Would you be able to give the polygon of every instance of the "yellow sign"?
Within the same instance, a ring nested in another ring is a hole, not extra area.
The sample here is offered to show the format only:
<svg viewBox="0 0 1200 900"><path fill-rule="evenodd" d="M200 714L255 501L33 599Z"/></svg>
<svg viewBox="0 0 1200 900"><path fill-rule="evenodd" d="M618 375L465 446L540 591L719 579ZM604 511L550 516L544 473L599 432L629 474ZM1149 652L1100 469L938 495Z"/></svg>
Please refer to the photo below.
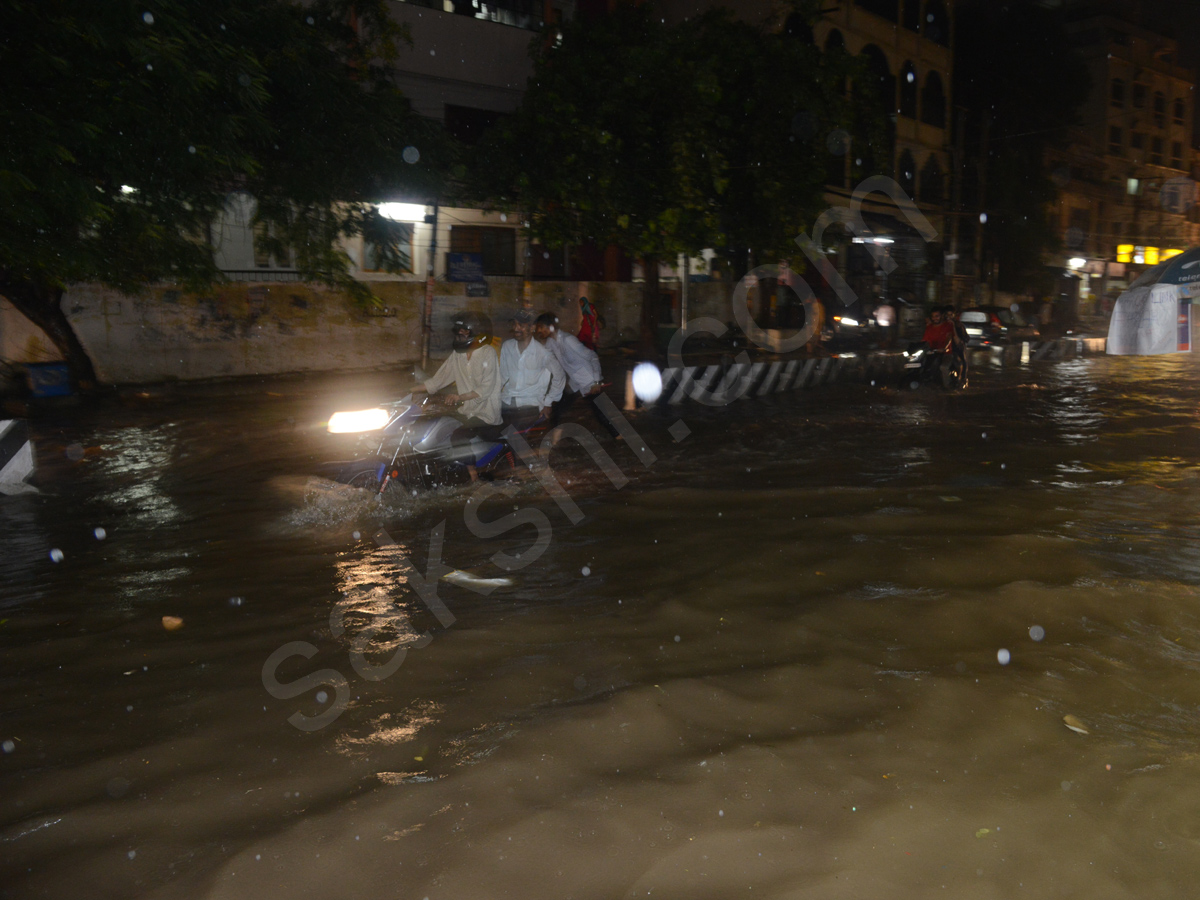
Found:
<svg viewBox="0 0 1200 900"><path fill-rule="evenodd" d="M1170 248L1172 249L1167 249L1162 252L1161 259L1165 261L1184 252L1180 249Z"/></svg>
<svg viewBox="0 0 1200 900"><path fill-rule="evenodd" d="M1132 256L1134 248L1133 244L1121 244L1117 246L1117 262L1124 263L1130 263L1132 260Z"/></svg>
<svg viewBox="0 0 1200 900"><path fill-rule="evenodd" d="M1144 256L1146 265L1155 265L1159 262L1160 254L1159 248L1155 247L1146 247Z"/></svg>

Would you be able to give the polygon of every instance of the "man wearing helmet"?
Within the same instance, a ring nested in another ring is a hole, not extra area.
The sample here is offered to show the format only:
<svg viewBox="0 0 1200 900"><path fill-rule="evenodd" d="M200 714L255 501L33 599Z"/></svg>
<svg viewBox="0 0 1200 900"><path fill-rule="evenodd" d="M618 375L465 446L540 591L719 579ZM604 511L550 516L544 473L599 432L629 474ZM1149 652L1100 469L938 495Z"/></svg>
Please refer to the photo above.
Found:
<svg viewBox="0 0 1200 900"><path fill-rule="evenodd" d="M497 426L502 423L500 396L501 383L498 358L495 350L490 344L490 322L480 314L469 312L457 316L452 326L453 339L451 355L444 361L434 376L425 382L424 390L433 393L453 383L458 393L447 394L445 398L450 404L460 404L457 415L469 427Z"/></svg>

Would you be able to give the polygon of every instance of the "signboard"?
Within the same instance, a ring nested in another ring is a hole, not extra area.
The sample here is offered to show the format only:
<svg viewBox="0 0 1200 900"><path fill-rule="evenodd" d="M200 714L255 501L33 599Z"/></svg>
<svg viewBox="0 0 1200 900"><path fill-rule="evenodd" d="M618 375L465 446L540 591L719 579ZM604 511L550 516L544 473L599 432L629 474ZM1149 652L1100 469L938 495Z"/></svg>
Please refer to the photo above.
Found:
<svg viewBox="0 0 1200 900"><path fill-rule="evenodd" d="M1191 311L1192 305L1190 299L1180 298L1179 302L1178 323L1178 352L1191 352Z"/></svg>
<svg viewBox="0 0 1200 900"><path fill-rule="evenodd" d="M482 253L447 253L447 280L453 282L476 282L484 280Z"/></svg>
<svg viewBox="0 0 1200 900"><path fill-rule="evenodd" d="M489 297L490 295L488 282L484 281L469 281L466 285L466 296L471 297Z"/></svg>

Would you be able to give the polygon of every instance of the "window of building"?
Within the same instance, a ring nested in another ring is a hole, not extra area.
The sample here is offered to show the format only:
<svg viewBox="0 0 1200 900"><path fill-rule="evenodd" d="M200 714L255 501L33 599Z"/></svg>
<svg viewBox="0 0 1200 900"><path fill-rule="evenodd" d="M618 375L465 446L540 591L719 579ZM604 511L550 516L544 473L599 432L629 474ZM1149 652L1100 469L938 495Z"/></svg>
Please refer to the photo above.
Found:
<svg viewBox="0 0 1200 900"><path fill-rule="evenodd" d="M1123 108L1125 104L1126 94L1126 84L1122 79L1114 78L1111 83L1110 94L1110 105L1117 108Z"/></svg>
<svg viewBox="0 0 1200 900"><path fill-rule="evenodd" d="M936 204L941 203L943 198L943 176L941 167L937 156L931 154L925 166L921 171L920 188L920 200L925 203Z"/></svg>
<svg viewBox="0 0 1200 900"><path fill-rule="evenodd" d="M857 4L859 8L872 13L893 22L898 21L898 0L857 0Z"/></svg>
<svg viewBox="0 0 1200 900"><path fill-rule="evenodd" d="M1140 109L1146 107L1148 92L1148 87L1144 84L1138 83L1134 83L1133 88L1133 107Z"/></svg>
<svg viewBox="0 0 1200 900"><path fill-rule="evenodd" d="M413 246L414 224L397 222L387 220L383 234L375 236L376 240L364 239L362 269L367 272L413 273Z"/></svg>
<svg viewBox="0 0 1200 900"><path fill-rule="evenodd" d="M1150 163L1154 165L1163 165L1164 140L1160 137L1154 137L1151 142Z"/></svg>
<svg viewBox="0 0 1200 900"><path fill-rule="evenodd" d="M1176 98L1173 102L1173 120L1176 125L1181 125L1185 124L1185 101L1181 98Z"/></svg>
<svg viewBox="0 0 1200 900"><path fill-rule="evenodd" d="M944 3L940 0L927 0L923 25L923 29L926 37L933 42L949 47L950 41L950 21Z"/></svg>
<svg viewBox="0 0 1200 900"><path fill-rule="evenodd" d="M911 62L906 62L900 71L900 100L899 111L900 115L915 119L917 115L917 99L918 95L917 76L915 68Z"/></svg>
<svg viewBox="0 0 1200 900"><path fill-rule="evenodd" d="M927 76L921 99L921 120L927 124L939 127L945 127L945 96L941 79L937 71L932 71Z"/></svg>
<svg viewBox="0 0 1200 900"><path fill-rule="evenodd" d="M920 21L921 15L920 4L920 0L902 0L903 4L902 15L902 25L909 30L916 32L920 32Z"/></svg>
<svg viewBox="0 0 1200 900"><path fill-rule="evenodd" d="M1153 100L1153 109L1154 123L1157 128L1164 128L1166 123L1166 100L1165 95L1161 92L1155 92Z"/></svg>
<svg viewBox="0 0 1200 900"><path fill-rule="evenodd" d="M1182 169L1182 158L1183 154L1182 149L1182 142L1178 141L1173 141L1171 145L1171 159L1170 164L1172 168L1178 169Z"/></svg>
<svg viewBox="0 0 1200 900"><path fill-rule="evenodd" d="M1121 128L1117 126L1109 126L1109 155L1119 156L1123 155L1123 132Z"/></svg>
<svg viewBox="0 0 1200 900"><path fill-rule="evenodd" d="M1131 132L1130 137L1130 148L1134 150L1143 150L1145 147L1145 142L1146 134L1141 132Z"/></svg>
<svg viewBox="0 0 1200 900"><path fill-rule="evenodd" d="M484 275L516 275L516 229L503 227L469 226L452 226L450 230L450 253L472 253L482 255Z"/></svg>

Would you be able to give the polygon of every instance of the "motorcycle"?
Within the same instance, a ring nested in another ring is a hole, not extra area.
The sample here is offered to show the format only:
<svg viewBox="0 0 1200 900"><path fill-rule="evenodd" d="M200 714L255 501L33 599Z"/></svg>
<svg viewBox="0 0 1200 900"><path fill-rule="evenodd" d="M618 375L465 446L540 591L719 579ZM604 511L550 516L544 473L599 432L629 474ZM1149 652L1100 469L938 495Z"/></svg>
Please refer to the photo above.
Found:
<svg viewBox="0 0 1200 900"><path fill-rule="evenodd" d="M900 384L915 389L926 383L937 383L947 390L964 389L967 385L967 375L965 361L955 353L948 351L932 351L924 341L911 344L902 354L903 362Z"/></svg>
<svg viewBox="0 0 1200 900"><path fill-rule="evenodd" d="M472 481L472 467L477 477L515 470L516 462L513 450L506 441L486 439L476 435L464 440L461 420L444 413L444 407L433 398L427 396L417 401L411 394L396 401L373 409L335 412L326 427L330 434L359 434L355 459L323 463L319 471L328 478L353 487L368 489L381 496L390 489L403 488L410 493Z"/></svg>

